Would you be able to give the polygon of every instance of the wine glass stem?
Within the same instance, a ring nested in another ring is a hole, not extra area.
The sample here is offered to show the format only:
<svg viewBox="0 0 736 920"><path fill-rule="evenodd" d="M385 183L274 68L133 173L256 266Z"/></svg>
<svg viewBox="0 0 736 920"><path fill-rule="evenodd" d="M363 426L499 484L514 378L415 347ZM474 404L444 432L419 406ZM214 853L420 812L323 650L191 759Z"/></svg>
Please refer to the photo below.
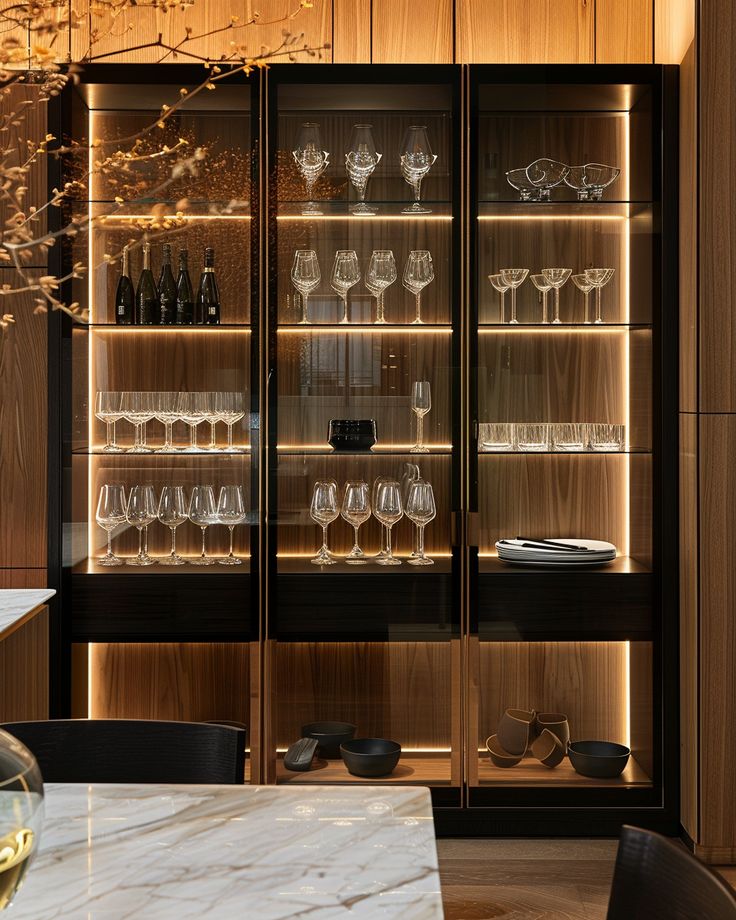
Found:
<svg viewBox="0 0 736 920"><path fill-rule="evenodd" d="M383 292L380 292L377 297L377 321L382 323L384 320L384 307Z"/></svg>
<svg viewBox="0 0 736 920"><path fill-rule="evenodd" d="M386 552L388 558L392 558L392 525L386 525Z"/></svg>
<svg viewBox="0 0 736 920"><path fill-rule="evenodd" d="M308 312L307 308L308 302L308 293L301 293L302 307L302 323L308 323Z"/></svg>
<svg viewBox="0 0 736 920"><path fill-rule="evenodd" d="M140 559L143 555L143 527L138 527L139 539L139 543L138 556Z"/></svg>
<svg viewBox="0 0 736 920"><path fill-rule="evenodd" d="M308 200L307 203L308 208L311 208L313 205L312 199L315 182L314 178L305 180L307 197Z"/></svg>
<svg viewBox="0 0 736 920"><path fill-rule="evenodd" d="M211 420L210 423L211 430L210 435L210 439L209 448L212 450L216 449L216 422Z"/></svg>
<svg viewBox="0 0 736 920"><path fill-rule="evenodd" d="M141 426L141 446L146 447L147 445L146 422L143 422Z"/></svg>
<svg viewBox="0 0 736 920"><path fill-rule="evenodd" d="M233 547L234 529L234 525L228 525L229 535L229 558L233 558Z"/></svg>
<svg viewBox="0 0 736 920"><path fill-rule="evenodd" d="M133 424L135 425L134 432L134 447L141 447L141 425L137 422Z"/></svg>
<svg viewBox="0 0 736 920"><path fill-rule="evenodd" d="M196 449L197 444L196 427L196 423L190 423L190 447L192 450Z"/></svg>
<svg viewBox="0 0 736 920"><path fill-rule="evenodd" d="M421 185L422 179L417 179L414 184L414 188L415 202L419 204L421 197Z"/></svg>
<svg viewBox="0 0 736 920"><path fill-rule="evenodd" d="M385 555L387 551L387 535L388 529L386 525L382 525L381 530L381 553Z"/></svg>
<svg viewBox="0 0 736 920"><path fill-rule="evenodd" d="M343 298L343 316L341 322L344 323L348 323L348 304L347 293Z"/></svg>
<svg viewBox="0 0 736 920"><path fill-rule="evenodd" d="M415 294L416 314L416 321L421 323L421 296L420 292Z"/></svg>
<svg viewBox="0 0 736 920"><path fill-rule="evenodd" d="M321 551L325 554L329 554L327 542L327 526L323 525L322 529L323 533L323 542Z"/></svg>
<svg viewBox="0 0 736 920"><path fill-rule="evenodd" d="M511 292L511 323L517 323L516 293L516 288L514 287Z"/></svg>
<svg viewBox="0 0 736 920"><path fill-rule="evenodd" d="M201 526L202 538L202 547L200 559L205 559L206 557L206 526Z"/></svg>
<svg viewBox="0 0 736 920"><path fill-rule="evenodd" d="M547 304L548 292L543 290L542 295L542 299L543 315L542 320L543 324L548 324L548 308Z"/></svg>
<svg viewBox="0 0 736 920"><path fill-rule="evenodd" d="M500 291L500 318L501 324L505 324L505 291Z"/></svg>
<svg viewBox="0 0 736 920"><path fill-rule="evenodd" d="M171 531L171 558L175 557L176 553L176 527L170 527Z"/></svg>
<svg viewBox="0 0 736 920"><path fill-rule="evenodd" d="M424 543L424 525L419 525L417 529L418 529L418 536L417 540L418 544L418 554L420 558L424 558L425 554Z"/></svg>
<svg viewBox="0 0 736 920"><path fill-rule="evenodd" d="M228 423L227 443L230 450L232 450L233 446L233 423Z"/></svg>
<svg viewBox="0 0 736 920"><path fill-rule="evenodd" d="M555 288L555 323L559 323L560 303L560 288Z"/></svg>
<svg viewBox="0 0 736 920"><path fill-rule="evenodd" d="M172 448L173 444L173 422L165 422L165 442L163 448L164 450L168 450Z"/></svg>
<svg viewBox="0 0 736 920"><path fill-rule="evenodd" d="M602 323L601 308L601 287L596 287L596 323Z"/></svg>
<svg viewBox="0 0 736 920"><path fill-rule="evenodd" d="M143 536L144 544L143 551L145 556L149 555L148 554L148 527L146 524L143 528Z"/></svg>
<svg viewBox="0 0 736 920"><path fill-rule="evenodd" d="M352 552L353 555L358 555L360 552L360 548L358 542L359 525L353 525L354 529L354 546Z"/></svg>
<svg viewBox="0 0 736 920"><path fill-rule="evenodd" d="M589 318L589 290L584 293L584 323L588 325L590 321Z"/></svg>
<svg viewBox="0 0 736 920"><path fill-rule="evenodd" d="M112 546L111 542L112 538L112 532L109 528L107 531L107 556L110 557L113 555L112 550Z"/></svg>
<svg viewBox="0 0 736 920"><path fill-rule="evenodd" d="M106 447L114 446L114 431L113 427L114 423L110 421L106 421Z"/></svg>
<svg viewBox="0 0 736 920"><path fill-rule="evenodd" d="M423 447L423 415L419 414L417 416L417 447Z"/></svg>

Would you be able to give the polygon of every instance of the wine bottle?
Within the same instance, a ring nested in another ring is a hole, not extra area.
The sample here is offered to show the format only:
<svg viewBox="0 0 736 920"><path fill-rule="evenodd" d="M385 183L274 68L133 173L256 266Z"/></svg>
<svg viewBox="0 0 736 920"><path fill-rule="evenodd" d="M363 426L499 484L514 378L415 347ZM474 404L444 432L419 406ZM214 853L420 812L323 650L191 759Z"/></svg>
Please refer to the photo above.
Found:
<svg viewBox="0 0 736 920"><path fill-rule="evenodd" d="M143 325L154 325L159 323L160 315L158 292L150 264L150 243L143 242L143 268L140 275L136 295L137 323Z"/></svg>
<svg viewBox="0 0 736 920"><path fill-rule="evenodd" d="M220 310L219 293L214 271L214 249L208 246L205 250L204 267L200 280L197 298L197 322L201 324L220 324Z"/></svg>
<svg viewBox="0 0 736 920"><path fill-rule="evenodd" d="M163 258L158 287L160 315L160 324L169 325L175 323L177 302L177 287L171 267L171 248L170 244L164 244L162 248Z"/></svg>
<svg viewBox="0 0 736 920"><path fill-rule="evenodd" d="M122 256L122 268L116 291L115 302L115 323L123 325L130 325L135 323L135 293L129 272L129 257L128 246L124 245Z"/></svg>
<svg viewBox="0 0 736 920"><path fill-rule="evenodd" d="M176 324L189 325L194 324L194 316L195 306L193 288L188 269L188 250L182 248L179 252L179 267L176 288Z"/></svg>

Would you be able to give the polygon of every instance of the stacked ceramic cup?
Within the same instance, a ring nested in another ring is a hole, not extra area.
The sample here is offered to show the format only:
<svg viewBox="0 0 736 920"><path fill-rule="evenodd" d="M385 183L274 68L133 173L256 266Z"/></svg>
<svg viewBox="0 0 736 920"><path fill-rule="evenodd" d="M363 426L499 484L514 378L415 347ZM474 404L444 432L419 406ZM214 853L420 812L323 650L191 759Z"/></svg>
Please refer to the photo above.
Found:
<svg viewBox="0 0 736 920"><path fill-rule="evenodd" d="M559 713L539 713L534 710L507 709L502 717L496 734L489 737L485 743L494 766L505 768L515 766L520 763L528 751L545 766L553 768L559 765L565 757L570 737L569 725L566 715Z"/></svg>

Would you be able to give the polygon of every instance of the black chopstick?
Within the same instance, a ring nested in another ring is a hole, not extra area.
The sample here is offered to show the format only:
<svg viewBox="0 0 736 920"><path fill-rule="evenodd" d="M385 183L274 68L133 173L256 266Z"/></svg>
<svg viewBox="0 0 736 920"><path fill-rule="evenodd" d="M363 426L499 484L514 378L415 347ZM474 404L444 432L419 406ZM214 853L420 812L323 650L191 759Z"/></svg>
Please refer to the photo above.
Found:
<svg viewBox="0 0 736 920"><path fill-rule="evenodd" d="M587 547L558 543L553 541L537 540L531 538L517 537L516 539L523 542L520 544L515 544L505 540L499 540L500 543L512 546L520 546L526 548L533 548L551 550L549 551L559 550L576 553L588 553L592 551Z"/></svg>

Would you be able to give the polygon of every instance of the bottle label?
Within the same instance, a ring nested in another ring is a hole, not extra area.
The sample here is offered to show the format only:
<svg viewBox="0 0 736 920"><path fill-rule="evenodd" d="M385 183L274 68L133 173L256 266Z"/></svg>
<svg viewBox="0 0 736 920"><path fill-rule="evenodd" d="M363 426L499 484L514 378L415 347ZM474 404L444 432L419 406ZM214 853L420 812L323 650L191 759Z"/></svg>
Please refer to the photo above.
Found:
<svg viewBox="0 0 736 920"><path fill-rule="evenodd" d="M210 305L209 310L208 309L209 315L215 315L217 311L216 312L216 308L214 305Z"/></svg>

